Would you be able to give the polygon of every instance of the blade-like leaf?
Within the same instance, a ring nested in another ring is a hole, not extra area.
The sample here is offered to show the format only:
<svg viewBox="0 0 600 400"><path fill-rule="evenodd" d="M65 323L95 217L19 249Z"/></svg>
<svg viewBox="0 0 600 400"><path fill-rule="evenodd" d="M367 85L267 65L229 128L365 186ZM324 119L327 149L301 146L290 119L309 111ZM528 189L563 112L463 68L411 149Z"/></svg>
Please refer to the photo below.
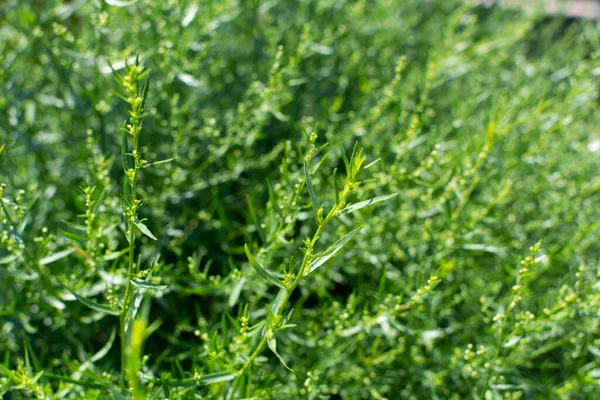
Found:
<svg viewBox="0 0 600 400"><path fill-rule="evenodd" d="M0 265L3 264L7 264L12 262L16 260L20 256L18 254L7 256L3 258L0 258Z"/></svg>
<svg viewBox="0 0 600 400"><path fill-rule="evenodd" d="M16 374L3 364L0 364L0 371L1 371L7 376L14 381L19 381L20 379L20 378L16 376Z"/></svg>
<svg viewBox="0 0 600 400"><path fill-rule="evenodd" d="M237 302L238 300L244 285L246 281L246 277L242 277L241 279L237 281L235 285L233 286L228 302L229 307L233 307Z"/></svg>
<svg viewBox="0 0 600 400"><path fill-rule="evenodd" d="M3 146L0 146L0 158L3 154L5 149L5 145L1 145Z"/></svg>
<svg viewBox="0 0 600 400"><path fill-rule="evenodd" d="M277 198L274 190L269 179L266 179L268 190L269 197L269 201L271 205L282 218L283 216L282 212L279 207Z"/></svg>
<svg viewBox="0 0 600 400"><path fill-rule="evenodd" d="M46 265L54 262L58 260L66 257L71 254L75 251L75 247L70 249L64 250L51 255L40 260L39 264L42 265Z"/></svg>
<svg viewBox="0 0 600 400"><path fill-rule="evenodd" d="M304 161L304 169L306 181L309 192L314 213L315 219L317 218L317 212L320 206L321 206L319 202L311 180L310 175L306 161Z"/></svg>
<svg viewBox="0 0 600 400"><path fill-rule="evenodd" d="M105 2L109 5L117 7L126 7L134 4L139 0L127 0L129 1L121 0L105 0Z"/></svg>
<svg viewBox="0 0 600 400"><path fill-rule="evenodd" d="M324 252L317 255L312 261L309 266L309 270L306 272L306 276L322 265L335 255L342 247L346 244L357 234L361 227L358 227L344 236L344 237L337 241L333 244Z"/></svg>
<svg viewBox="0 0 600 400"><path fill-rule="evenodd" d="M335 168L333 172L333 178L335 197L335 203L338 204L339 204L339 192L337 182L337 168Z"/></svg>
<svg viewBox="0 0 600 400"><path fill-rule="evenodd" d="M30 384L33 385L41 378L44 373L43 369L42 371L38 372L30 381Z"/></svg>
<svg viewBox="0 0 600 400"><path fill-rule="evenodd" d="M153 166L169 163L177 158L173 157L171 158L162 160L150 163L145 164L143 167L143 168L147 168Z"/></svg>
<svg viewBox="0 0 600 400"><path fill-rule="evenodd" d="M350 205L342 210L341 211L342 214L350 213L371 205L380 202L388 200L398 195L397 194L397 193L389 195L376 197L369 200L364 201L354 204Z"/></svg>
<svg viewBox="0 0 600 400"><path fill-rule="evenodd" d="M363 170L365 170L369 168L378 163L381 159L382 158L377 158L377 159L369 163L363 167Z"/></svg>
<svg viewBox="0 0 600 400"><path fill-rule="evenodd" d="M72 290L67 287L67 288L75 297L79 301L88 307L94 310L108 314L117 316L121 314L116 310L106 305L103 305L98 303L78 294Z"/></svg>
<svg viewBox="0 0 600 400"><path fill-rule="evenodd" d="M128 147L127 136L126 121L124 121L122 129L122 139L121 150L122 166L125 173L129 168L128 162L127 161Z"/></svg>
<svg viewBox="0 0 600 400"><path fill-rule="evenodd" d="M149 78L146 78L146 79L144 82L142 89L142 101L141 110L144 111L145 109L146 104L149 90L150 82Z"/></svg>
<svg viewBox="0 0 600 400"><path fill-rule="evenodd" d="M184 11L184 15L181 23L182 27L186 27L192 22L196 15L199 9L199 5L193 4L187 6Z"/></svg>
<svg viewBox="0 0 600 400"><path fill-rule="evenodd" d="M154 240L157 240L157 238L155 237L144 223L140 221L133 221L133 222L138 229L147 236Z"/></svg>
<svg viewBox="0 0 600 400"><path fill-rule="evenodd" d="M229 381L234 379L238 375L228 372L219 372L203 375L200 380L198 384L205 385L209 385L221 382Z"/></svg>
<svg viewBox="0 0 600 400"><path fill-rule="evenodd" d="M276 346L276 340L274 335L269 338L268 337L267 343L269 348L277 357L286 369L287 369L293 372L293 370L289 367L287 365L284 360L281 356L277 351Z"/></svg>
<svg viewBox="0 0 600 400"><path fill-rule="evenodd" d="M350 163L348 159L344 148L340 143L340 147L343 160L346 170L346 174L349 174L350 168Z"/></svg>
<svg viewBox="0 0 600 400"><path fill-rule="evenodd" d="M24 231L26 226L27 221L26 217L33 211L39 202L40 196L37 196L35 199L29 206L26 210L21 217L22 222L19 226L19 231Z"/></svg>
<svg viewBox="0 0 600 400"><path fill-rule="evenodd" d="M269 323L272 323L275 317L273 312L270 306L267 303L266 307L267 319Z"/></svg>
<svg viewBox="0 0 600 400"><path fill-rule="evenodd" d="M165 289L169 286L167 285L162 285L153 283L145 280L139 279L134 279L136 280L131 280L132 285L144 289L157 290L161 290Z"/></svg>
<svg viewBox="0 0 600 400"><path fill-rule="evenodd" d="M272 274L267 271L259 264L250 251L246 243L244 249L249 261L251 266L258 272L260 276L268 282L283 289L286 288L284 284L273 276Z"/></svg>

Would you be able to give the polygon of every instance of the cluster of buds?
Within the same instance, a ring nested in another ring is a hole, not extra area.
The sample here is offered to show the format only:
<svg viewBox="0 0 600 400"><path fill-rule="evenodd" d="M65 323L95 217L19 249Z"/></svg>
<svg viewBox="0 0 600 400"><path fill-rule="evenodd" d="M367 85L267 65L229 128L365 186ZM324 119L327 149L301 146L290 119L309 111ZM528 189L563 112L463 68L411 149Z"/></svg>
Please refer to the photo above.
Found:
<svg viewBox="0 0 600 400"><path fill-rule="evenodd" d="M439 283L440 279L437 275L432 275L428 280L426 284L418 290L416 294L409 299L409 304L417 304L421 302L425 295L432 293L435 286Z"/></svg>
<svg viewBox="0 0 600 400"><path fill-rule="evenodd" d="M537 255L541 248L541 242L539 242L534 245L530 247L530 253L525 259L521 261L521 266L518 272L516 284L512 287L512 291L513 295L511 302L508 307L508 311L512 310L522 301L523 297L523 293L526 287L526 281L533 273L531 270L532 266L538 261Z"/></svg>

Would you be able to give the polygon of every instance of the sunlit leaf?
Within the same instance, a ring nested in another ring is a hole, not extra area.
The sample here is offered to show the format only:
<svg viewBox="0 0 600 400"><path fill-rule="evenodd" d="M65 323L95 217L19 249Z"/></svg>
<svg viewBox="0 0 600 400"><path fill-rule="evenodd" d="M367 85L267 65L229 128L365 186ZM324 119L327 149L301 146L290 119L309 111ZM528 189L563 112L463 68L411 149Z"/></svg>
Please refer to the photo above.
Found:
<svg viewBox="0 0 600 400"><path fill-rule="evenodd" d="M259 273L259 275L269 283L279 287L285 289L285 285L262 267L254 257L245 243L244 249L251 266Z"/></svg>
<svg viewBox="0 0 600 400"><path fill-rule="evenodd" d="M138 229L143 233L150 238L154 240L158 240L157 239L143 222L139 221L133 221L133 222Z"/></svg>
<svg viewBox="0 0 600 400"><path fill-rule="evenodd" d="M112 6L119 7L126 7L134 4L139 0L104 0L107 4Z"/></svg>
<svg viewBox="0 0 600 400"><path fill-rule="evenodd" d="M269 348L276 356L285 368L293 372L293 370L289 367L287 365L285 361L277 351L276 344L276 339L274 335L272 335L267 339L267 343Z"/></svg>
<svg viewBox="0 0 600 400"><path fill-rule="evenodd" d="M341 210L342 214L350 213L369 206L376 203L385 201L395 197L398 194L390 194L392 195L381 196L373 198L372 199L353 204L350 205Z"/></svg>
<svg viewBox="0 0 600 400"><path fill-rule="evenodd" d="M42 265L46 265L54 262L66 257L71 254L75 252L75 248L72 248L65 250L55 253L40 260L39 264Z"/></svg>
<svg viewBox="0 0 600 400"><path fill-rule="evenodd" d="M358 227L352 231L347 234L339 240L334 243L326 250L322 253L316 255L309 265L309 270L305 273L308 275L326 262L334 256L345 245L357 234L361 227Z"/></svg>
<svg viewBox="0 0 600 400"><path fill-rule="evenodd" d="M85 297L78 294L72 290L67 287L67 289L74 295L77 300L86 306L96 311L102 312L108 314L117 316L121 314L116 310L106 305L100 304Z"/></svg>
<svg viewBox="0 0 600 400"><path fill-rule="evenodd" d="M317 217L318 210L321 206L319 202L315 191L311 180L310 175L306 161L304 163L304 171L307 185L312 205L315 218Z"/></svg>
<svg viewBox="0 0 600 400"><path fill-rule="evenodd" d="M143 289L158 290L163 290L169 287L167 286L169 285L160 284L156 284L145 280L139 279L133 279L135 280L131 280L131 284L135 286Z"/></svg>

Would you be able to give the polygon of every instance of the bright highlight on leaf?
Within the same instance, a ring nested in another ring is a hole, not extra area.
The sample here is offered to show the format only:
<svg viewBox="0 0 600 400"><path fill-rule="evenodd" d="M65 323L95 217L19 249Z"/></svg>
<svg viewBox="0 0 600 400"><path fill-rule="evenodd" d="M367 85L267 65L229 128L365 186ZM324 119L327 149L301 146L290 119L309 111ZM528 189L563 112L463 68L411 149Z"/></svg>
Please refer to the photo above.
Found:
<svg viewBox="0 0 600 400"><path fill-rule="evenodd" d="M362 201L358 203L350 205L341 210L342 214L350 213L377 203L379 202L386 201L398 195L396 194L390 194L392 195L381 196L370 199L371 200Z"/></svg>
<svg viewBox="0 0 600 400"><path fill-rule="evenodd" d="M119 7L127 7L136 3L139 0L104 0L107 4L112 6Z"/></svg>
<svg viewBox="0 0 600 400"><path fill-rule="evenodd" d="M135 280L131 280L132 285L143 289L158 290L163 290L169 287L167 286L169 285L163 285L157 284L143 280L139 279L133 279Z"/></svg>
<svg viewBox="0 0 600 400"><path fill-rule="evenodd" d="M318 200L316 193L314 189L306 161L304 161L304 172L307 185L315 218L316 220L318 213L318 209L319 209L321 205Z"/></svg>
<svg viewBox="0 0 600 400"><path fill-rule="evenodd" d="M268 337L267 343L269 348L275 355L279 360L284 367L290 371L293 372L293 370L289 367L287 365L281 355L277 352L276 339L274 335L274 333L269 339Z"/></svg>
<svg viewBox="0 0 600 400"><path fill-rule="evenodd" d="M362 227L359 227L348 233L343 237L330 246L327 250L320 254L317 254L313 260L309 265L308 271L306 272L306 276L307 275L314 271L330 259L350 241L359 231Z"/></svg>
<svg viewBox="0 0 600 400"><path fill-rule="evenodd" d="M64 250L53 254L42 259L39 262L40 265L47 265L62 259L75 252L75 248L71 248L71 249Z"/></svg>
<svg viewBox="0 0 600 400"><path fill-rule="evenodd" d="M246 243L244 249L251 266L255 269L264 280L271 284L279 287L283 289L286 288L284 284L267 271L259 264L250 251Z"/></svg>
<svg viewBox="0 0 600 400"><path fill-rule="evenodd" d="M103 305L96 302L78 294L74 291L67 287L67 289L74 295L77 300L86 306L96 311L112 315L119 316L120 312L106 305Z"/></svg>
<svg viewBox="0 0 600 400"><path fill-rule="evenodd" d="M151 232L143 222L133 220L135 221L132 221L139 230L143 233L150 238L154 240L158 240L157 239Z"/></svg>

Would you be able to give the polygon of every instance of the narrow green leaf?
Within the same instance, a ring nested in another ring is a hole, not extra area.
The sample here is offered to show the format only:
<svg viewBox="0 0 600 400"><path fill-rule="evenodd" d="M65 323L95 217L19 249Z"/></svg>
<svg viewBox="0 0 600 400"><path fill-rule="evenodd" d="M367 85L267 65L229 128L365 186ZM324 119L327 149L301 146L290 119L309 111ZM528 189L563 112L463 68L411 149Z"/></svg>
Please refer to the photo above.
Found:
<svg viewBox="0 0 600 400"><path fill-rule="evenodd" d="M144 165L143 168L147 168L153 166L169 163L177 158L173 157L171 158L162 160L150 163Z"/></svg>
<svg viewBox="0 0 600 400"><path fill-rule="evenodd" d="M28 364L32 363L34 370L42 371L42 366L38 357L35 353L30 343L26 340L24 342L26 363ZM29 368L32 365L28 365Z"/></svg>
<svg viewBox="0 0 600 400"><path fill-rule="evenodd" d="M16 374L3 364L0 364L0 371L1 371L12 380L15 382L21 381L20 380L20 378L16 376Z"/></svg>
<svg viewBox="0 0 600 400"><path fill-rule="evenodd" d="M0 258L0 265L10 263L16 260L20 256L18 254L7 256L3 258Z"/></svg>
<svg viewBox="0 0 600 400"><path fill-rule="evenodd" d="M233 286L228 302L229 307L233 307L237 302L246 281L246 277L242 277L241 279L237 281L235 285Z"/></svg>
<svg viewBox="0 0 600 400"><path fill-rule="evenodd" d="M270 109L270 110L272 114L276 119L280 121L285 122L289 120L289 116L287 116L280 111L276 109Z"/></svg>
<svg viewBox="0 0 600 400"><path fill-rule="evenodd" d="M5 149L5 145L2 145L0 148L0 158L3 154Z"/></svg>
<svg viewBox="0 0 600 400"><path fill-rule="evenodd" d="M111 395L112 395L114 400L127 400L119 391L116 387L112 386L107 386L107 390L110 391Z"/></svg>
<svg viewBox="0 0 600 400"><path fill-rule="evenodd" d="M328 152L324 154L319 161L313 168L310 172L311 174L315 174L324 163L327 158L328 158L329 154L329 152Z"/></svg>
<svg viewBox="0 0 600 400"><path fill-rule="evenodd" d="M284 322L286 322L287 323L291 318L295 309L293 307L288 313L286 317L284 318Z"/></svg>
<svg viewBox="0 0 600 400"><path fill-rule="evenodd" d="M237 377L237 375L229 372L220 372L203 375L200 380L198 384L205 385L209 385L221 382L230 381Z"/></svg>
<svg viewBox="0 0 600 400"><path fill-rule="evenodd" d="M78 294L70 289L71 288L66 287L75 297L79 301L88 307L94 310L108 314L117 316L121 314L116 310L106 305L103 305L98 303Z"/></svg>
<svg viewBox="0 0 600 400"><path fill-rule="evenodd" d="M288 165L287 160L288 153L286 150L286 153L282 159L281 170L280 168L281 174L281 175L285 181L286 182L291 186L291 182L290 182Z"/></svg>
<svg viewBox="0 0 600 400"><path fill-rule="evenodd" d="M141 107L142 113L145 109L146 103L147 101L150 83L150 79L148 78L145 79L142 90L142 102Z"/></svg>
<svg viewBox="0 0 600 400"><path fill-rule="evenodd" d="M281 217L283 217L283 215L278 203L278 200L276 196L275 192L269 179L268 178L266 179L268 190L269 198L269 202L270 202L272 206Z"/></svg>
<svg viewBox="0 0 600 400"><path fill-rule="evenodd" d="M117 259L126 254L130 251L129 250L128 248L124 248L124 249L118 252L111 252L104 255L103 258L106 261L111 261Z"/></svg>
<svg viewBox="0 0 600 400"><path fill-rule="evenodd" d="M64 303L56 297L48 295L46 296L42 296L42 300L43 300L49 305L61 311L65 309L66 307Z"/></svg>
<svg viewBox="0 0 600 400"><path fill-rule="evenodd" d="M118 65L117 68L113 67L113 65L111 61L107 59L106 61L111 72L117 83L121 86L123 83L123 81L121 77L118 73L117 71L123 67Z"/></svg>
<svg viewBox="0 0 600 400"><path fill-rule="evenodd" d="M470 251L477 251L486 252L490 253L495 254L503 258L509 258L505 249L500 247L489 245L483 244L471 243L469 244L463 244L460 248Z"/></svg>
<svg viewBox="0 0 600 400"><path fill-rule="evenodd" d="M43 369L42 371L38 372L30 381L30 384L33 385L41 378L44 373Z"/></svg>
<svg viewBox="0 0 600 400"><path fill-rule="evenodd" d="M121 154L123 171L126 172L129 168L128 161L127 163L128 145L127 138L126 121L123 122L122 133L122 137Z"/></svg>
<svg viewBox="0 0 600 400"><path fill-rule="evenodd" d="M364 201L354 204L350 205L342 210L341 211L342 214L350 213L371 205L380 202L388 200L398 195L397 194L397 193L389 195L376 197L369 200Z"/></svg>
<svg viewBox="0 0 600 400"><path fill-rule="evenodd" d="M35 208L39 202L40 196L37 196L34 200L29 206L26 210L21 217L21 223L19 226L19 231L24 231L27 223L27 219L26 218Z"/></svg>
<svg viewBox="0 0 600 400"><path fill-rule="evenodd" d="M333 178L335 197L335 204L339 204L339 192L337 182L337 168L335 168L333 172Z"/></svg>
<svg viewBox="0 0 600 400"><path fill-rule="evenodd" d="M63 223L69 227L80 232L87 232L87 227L83 225L77 224L67 221L62 221L62 223Z"/></svg>
<svg viewBox="0 0 600 400"><path fill-rule="evenodd" d="M331 258L345 245L357 234L361 227L358 227L344 236L344 237L337 241L333 244L324 252L317 255L312 261L309 265L309 269L306 275L309 274L329 260Z"/></svg>
<svg viewBox="0 0 600 400"><path fill-rule="evenodd" d="M270 306L267 303L266 308L267 318L269 323L271 323L274 319L275 317L273 312Z"/></svg>
<svg viewBox="0 0 600 400"><path fill-rule="evenodd" d="M21 280L33 281L39 278L39 274L35 273L28 274L23 271L11 271L4 268L0 270L0 278L7 277L17 278Z"/></svg>
<svg viewBox="0 0 600 400"><path fill-rule="evenodd" d="M265 235L260 223L259 223L257 215L251 199L248 195L246 195L246 199L248 210L248 214L252 223L255 225L255 228L259 235L264 242L265 239Z"/></svg>
<svg viewBox="0 0 600 400"><path fill-rule="evenodd" d="M79 235L60 229L58 230L60 234L76 242L83 242L87 239L83 236Z"/></svg>
<svg viewBox="0 0 600 400"><path fill-rule="evenodd" d="M378 163L381 159L382 158L377 158L377 159L369 163L365 166L364 165L363 170L365 170L369 168Z"/></svg>
<svg viewBox="0 0 600 400"><path fill-rule="evenodd" d="M131 280L131 284L135 286L143 289L158 290L163 290L169 287L167 286L169 285L162 285L153 283L145 280L139 279L133 279L135 280Z"/></svg>
<svg viewBox="0 0 600 400"><path fill-rule="evenodd" d="M287 290L285 289L281 289L283 290L280 290L273 302L272 305L271 309L274 310L278 313L280 313L283 300L287 292Z"/></svg>
<svg viewBox="0 0 600 400"><path fill-rule="evenodd" d="M221 314L221 335L224 349L229 347L229 331L227 321L227 314L226 312Z"/></svg>
<svg viewBox="0 0 600 400"><path fill-rule="evenodd" d="M347 174L351 173L350 172L350 163L348 159L344 148L342 144L340 144L340 149L345 167L346 173Z"/></svg>
<svg viewBox="0 0 600 400"><path fill-rule="evenodd" d="M317 217L317 213L320 206L318 199L311 181L310 175L306 161L304 161L304 169L306 181L309 192L314 213L315 220Z"/></svg>
<svg viewBox="0 0 600 400"><path fill-rule="evenodd" d="M259 264L250 251L246 243L244 249L249 261L251 266L258 272L260 276L268 282L283 289L286 288L284 284L273 276L272 274L267 271Z"/></svg>
<svg viewBox="0 0 600 400"><path fill-rule="evenodd" d="M69 248L71 249L64 250L44 258L40 260L39 264L42 265L46 265L54 262L66 257L74 252L76 250L73 248Z"/></svg>
<svg viewBox="0 0 600 400"><path fill-rule="evenodd" d="M157 239L151 232L143 222L139 221L133 221L133 222L138 229L143 233L150 238L154 240L158 240Z"/></svg>
<svg viewBox="0 0 600 400"><path fill-rule="evenodd" d="M383 298L383 294L385 289L385 285L387 276L386 277L387 269L386 264L383 264L381 269L379 281L378 290L378 296L381 300Z"/></svg>
<svg viewBox="0 0 600 400"><path fill-rule="evenodd" d="M123 0L104 0L107 4L112 6L119 7L126 7L134 4L139 0L127 0L129 1Z"/></svg>
<svg viewBox="0 0 600 400"><path fill-rule="evenodd" d="M181 23L182 27L186 27L192 22L196 15L199 9L199 6L195 4L191 4L186 7L183 14L183 18Z"/></svg>
<svg viewBox="0 0 600 400"><path fill-rule="evenodd" d="M295 372L289 367L288 367L284 360L281 356L277 351L276 346L276 340L274 335L272 335L269 339L268 337L267 343L269 348L276 356L286 369L291 370L289 371Z"/></svg>

